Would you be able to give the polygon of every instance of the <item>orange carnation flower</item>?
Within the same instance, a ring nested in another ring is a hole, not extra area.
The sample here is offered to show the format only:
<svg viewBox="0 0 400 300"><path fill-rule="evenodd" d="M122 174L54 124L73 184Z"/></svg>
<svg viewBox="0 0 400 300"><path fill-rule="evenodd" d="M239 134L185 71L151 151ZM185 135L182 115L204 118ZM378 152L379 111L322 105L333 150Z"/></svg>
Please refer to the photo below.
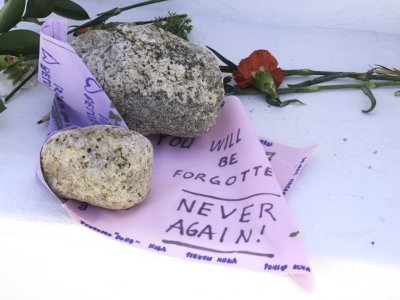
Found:
<svg viewBox="0 0 400 300"><path fill-rule="evenodd" d="M265 71L269 72L272 76L276 87L278 87L282 82L284 78L284 74L281 68L278 68L278 63L274 56L270 52L266 50L256 50L248 57L240 61L240 62L237 68L233 73L233 77L237 84L241 88L247 88L252 86L252 79L257 71Z"/></svg>

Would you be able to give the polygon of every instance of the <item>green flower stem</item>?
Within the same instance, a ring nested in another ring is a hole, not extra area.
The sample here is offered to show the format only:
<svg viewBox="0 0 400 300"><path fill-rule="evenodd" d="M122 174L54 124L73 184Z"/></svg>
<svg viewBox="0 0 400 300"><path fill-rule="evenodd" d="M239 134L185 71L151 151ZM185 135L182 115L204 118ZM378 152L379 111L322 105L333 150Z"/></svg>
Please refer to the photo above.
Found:
<svg viewBox="0 0 400 300"><path fill-rule="evenodd" d="M302 76L317 75L330 75L340 73L340 72L321 71L319 71L308 69L293 69L291 70L283 70L285 76L291 76L298 75Z"/></svg>
<svg viewBox="0 0 400 300"><path fill-rule="evenodd" d="M68 32L68 34L73 33L82 28L94 26L105 22L110 18L118 15L122 12L135 8L147 5L162 2L167 1L169 0L150 0L152 1L147 1L127 6L120 8L118 7L102 13L96 15L99 16L81 25L76 27Z"/></svg>
<svg viewBox="0 0 400 300"><path fill-rule="evenodd" d="M6 111L6 107L3 102L1 98L0 100L0 113L4 111L5 109Z"/></svg>
<svg viewBox="0 0 400 300"><path fill-rule="evenodd" d="M283 70L284 74L285 77L289 76L293 76L297 75L302 76L321 75L334 75L339 74L344 72L319 71L308 69L293 69L291 70ZM229 66L220 66L220 70L223 72L230 73L232 73L235 69ZM359 74L363 74L365 73L361 73Z"/></svg>
<svg viewBox="0 0 400 300"><path fill-rule="evenodd" d="M350 89L357 89L366 88L371 89L381 87L400 86L400 81L389 81L385 82L369 82L358 84L351 84L329 85L317 86L297 87L281 88L277 89L278 94L283 95L281 94L298 93L304 93L317 92L323 90L327 90Z"/></svg>
<svg viewBox="0 0 400 300"><path fill-rule="evenodd" d="M147 1L135 4L121 8L120 7L121 12L125 12L124 11L139 7L151 4L153 4L166 1L168 0L149 0L151 1Z"/></svg>
<svg viewBox="0 0 400 300"><path fill-rule="evenodd" d="M383 80L396 81L400 81L400 76L384 75L368 75L368 79L366 80Z"/></svg>
<svg viewBox="0 0 400 300"><path fill-rule="evenodd" d="M322 83L341 78L352 78L358 80L364 81L375 80L383 80L396 81L400 81L400 76L382 75L376 75L372 74L369 72L364 73L350 72L339 72L337 73L333 73L328 75L324 75L313 79L304 81L296 84L289 85L289 87L302 87L309 86Z"/></svg>
<svg viewBox="0 0 400 300"><path fill-rule="evenodd" d="M39 67L35 67L35 68L29 76L28 76L16 86L12 92L5 97L4 102L4 103L8 103L6 102L21 88L35 75L37 74L38 68Z"/></svg>
<svg viewBox="0 0 400 300"><path fill-rule="evenodd" d="M336 79L343 78L351 78L364 81L377 80L400 81L400 76L388 75L377 75L368 73L352 72L339 72L323 71L319 71L308 69L295 69L291 70L283 70L285 76L304 76L321 75L321 77L318 77L312 80L308 80L291 86L295 87L308 86L314 84L325 82ZM220 66L221 72L226 73L230 73L235 72L233 68L229 66Z"/></svg>
<svg viewBox="0 0 400 300"><path fill-rule="evenodd" d="M324 75L313 79L304 81L296 84L288 85L290 87L304 87L313 85L326 82L340 78L344 78L348 77L355 78L355 77L360 80L365 80L367 75L368 74L361 74L350 72L339 72L337 73L333 73L328 75ZM363 77L360 75L364 75Z"/></svg>
<svg viewBox="0 0 400 300"><path fill-rule="evenodd" d="M221 72L226 73L232 73L234 72L234 68L233 68L229 66L219 66Z"/></svg>

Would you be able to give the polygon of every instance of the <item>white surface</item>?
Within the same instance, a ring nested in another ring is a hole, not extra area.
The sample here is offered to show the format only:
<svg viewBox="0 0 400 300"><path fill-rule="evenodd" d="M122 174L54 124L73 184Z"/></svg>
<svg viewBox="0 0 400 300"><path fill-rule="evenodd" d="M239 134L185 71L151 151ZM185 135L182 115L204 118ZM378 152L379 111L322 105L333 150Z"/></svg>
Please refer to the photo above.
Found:
<svg viewBox="0 0 400 300"><path fill-rule="evenodd" d="M296 96L306 102L306 106L290 106L282 109L269 107L261 96L240 97L258 133L293 146L319 145L313 157L309 160L288 200L291 211L301 231L316 276L316 288L310 295L298 288L285 277L179 260L136 249L103 237L73 222L62 208L36 180L35 173L40 148L47 129L34 123L50 110L52 95L45 87L38 85L31 90L22 92L9 103L7 111L0 115L0 299L165 299L328 299L399 299L400 291L400 186L398 182L400 163L400 99L393 96L394 88L387 88L374 91L379 103L373 113L367 115L360 112L370 104L361 91L332 91ZM194 26L191 42L212 46L236 63L256 49L265 48L273 52L283 69L308 68L326 70L365 71L374 64L400 68L399 48L400 34L398 27L400 7L397 1L299 1L177 1L173 0L121 14L117 20L145 20L171 11L190 13ZM132 1L92 1L80 1L93 15L117 5L127 5Z"/></svg>

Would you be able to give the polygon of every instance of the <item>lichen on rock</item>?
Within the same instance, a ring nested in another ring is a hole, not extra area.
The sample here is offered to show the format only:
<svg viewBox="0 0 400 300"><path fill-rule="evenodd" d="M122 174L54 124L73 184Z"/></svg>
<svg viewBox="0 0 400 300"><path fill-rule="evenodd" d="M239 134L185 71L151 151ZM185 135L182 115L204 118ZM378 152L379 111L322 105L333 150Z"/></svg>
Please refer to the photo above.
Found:
<svg viewBox="0 0 400 300"><path fill-rule="evenodd" d="M96 30L90 31L76 38L71 44L108 95L125 120L129 128L145 135L152 134L165 134L188 137L197 136L205 133L213 127L224 95L223 78L216 60L210 53L200 46L194 45L170 33L151 25L122 24L107 30Z"/></svg>

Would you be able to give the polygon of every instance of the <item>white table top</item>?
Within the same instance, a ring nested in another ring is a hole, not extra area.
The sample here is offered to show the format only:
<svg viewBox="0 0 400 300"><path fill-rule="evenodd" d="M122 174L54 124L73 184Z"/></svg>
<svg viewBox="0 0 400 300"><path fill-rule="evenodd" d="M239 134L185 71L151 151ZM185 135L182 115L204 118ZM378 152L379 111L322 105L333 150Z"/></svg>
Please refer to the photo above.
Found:
<svg viewBox="0 0 400 300"><path fill-rule="evenodd" d="M360 110L368 107L369 101L360 90L334 91L295 95L307 104L277 108L267 105L262 96L244 96L240 97L258 134L294 146L319 145L314 154L308 162L288 200L291 212L300 229L316 278L316 288L310 295L298 288L286 277L176 259L130 247L86 229L72 220L60 205L36 179L35 174L39 151L46 135L46 127L35 123L50 110L52 94L38 83L34 88L20 93L7 104L8 108L0 117L0 299L133 299L137 297L153 299L267 299L400 299L400 185L398 181L400 166L400 99L393 96L396 88L383 88L373 91L379 103L371 114L363 114ZM376 64L400 68L400 59L398 53L400 38L398 24L400 9L396 0L376 1L341 0L328 3L311 0L295 3L291 1L215 1L199 0L185 1L174 0L138 9L119 15L116 20L147 20L171 11L188 14L193 20L194 29L189 39L194 43L211 46L236 63L258 48L270 49L284 69L306 68L335 71L365 71ZM77 1L88 10L91 16L115 6L128 5L131 1Z"/></svg>

